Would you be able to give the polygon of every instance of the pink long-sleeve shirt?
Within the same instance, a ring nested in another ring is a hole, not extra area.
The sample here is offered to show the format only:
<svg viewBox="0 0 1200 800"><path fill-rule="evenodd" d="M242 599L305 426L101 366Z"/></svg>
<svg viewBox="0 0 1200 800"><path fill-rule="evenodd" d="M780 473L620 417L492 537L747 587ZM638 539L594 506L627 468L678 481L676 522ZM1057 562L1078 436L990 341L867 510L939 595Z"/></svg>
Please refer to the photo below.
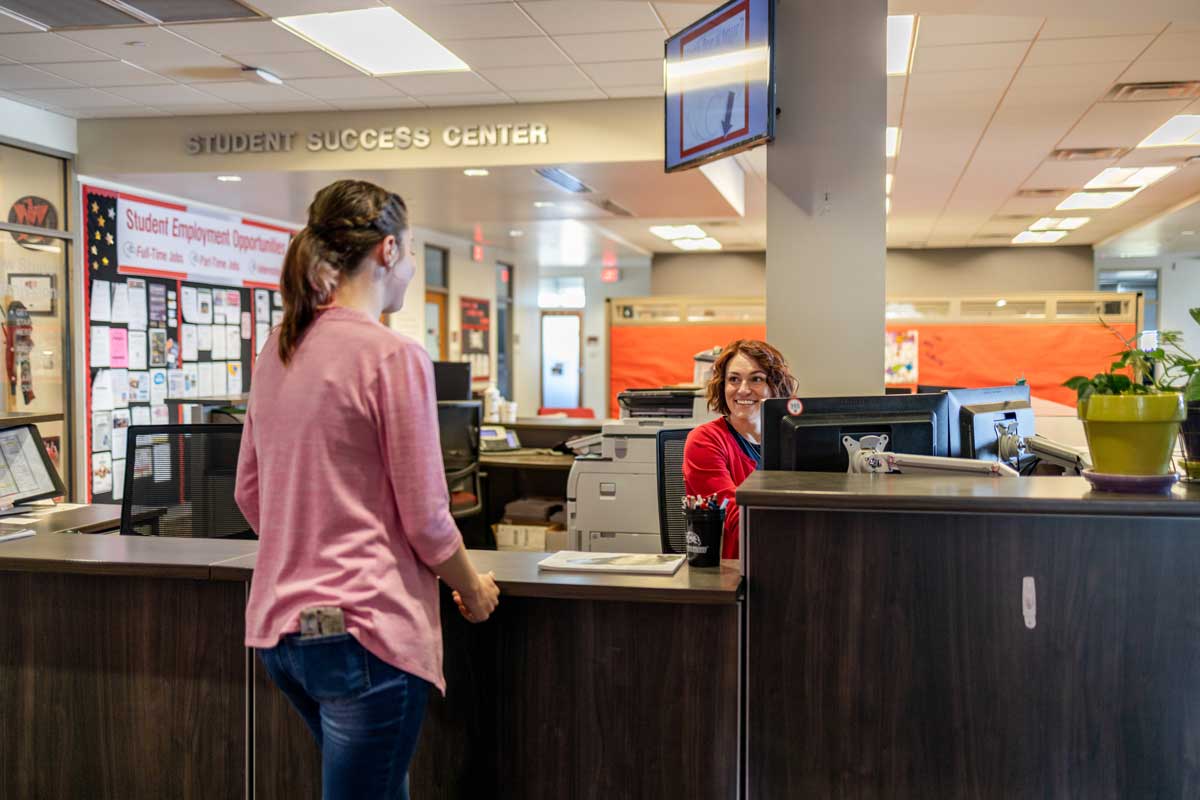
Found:
<svg viewBox="0 0 1200 800"><path fill-rule="evenodd" d="M279 358L275 334L267 342L255 367L239 457L236 501L261 540L246 612L246 645L272 648L283 634L298 631L300 611L315 606L342 607L349 632L374 655L445 690L437 578L430 567L451 558L462 542L451 514L441 455L431 361L422 347L361 312L336 306L317 315L286 367Z"/></svg>

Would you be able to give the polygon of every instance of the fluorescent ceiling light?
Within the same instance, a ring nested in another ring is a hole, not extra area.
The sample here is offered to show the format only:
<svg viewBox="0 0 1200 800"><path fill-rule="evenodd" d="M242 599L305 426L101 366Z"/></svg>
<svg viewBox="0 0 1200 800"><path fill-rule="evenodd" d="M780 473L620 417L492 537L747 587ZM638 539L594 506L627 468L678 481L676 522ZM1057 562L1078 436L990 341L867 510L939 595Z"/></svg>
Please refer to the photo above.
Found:
<svg viewBox="0 0 1200 800"><path fill-rule="evenodd" d="M1060 240L1068 234L1064 231L1045 231L1041 232L1031 231L1023 231L1013 238L1012 244L1045 244L1054 243Z"/></svg>
<svg viewBox="0 0 1200 800"><path fill-rule="evenodd" d="M533 204L534 207L540 209L554 207L555 203L548 201L535 201Z"/></svg>
<svg viewBox="0 0 1200 800"><path fill-rule="evenodd" d="M915 16L911 15L888 16L887 23L887 49L886 60L888 76L903 75L908 73L912 50Z"/></svg>
<svg viewBox="0 0 1200 800"><path fill-rule="evenodd" d="M888 158L892 158L898 155L900 144L900 127L890 126L886 128L886 147L885 151Z"/></svg>
<svg viewBox="0 0 1200 800"><path fill-rule="evenodd" d="M890 214L892 206L892 202L890 197L885 197L885 214Z"/></svg>
<svg viewBox="0 0 1200 800"><path fill-rule="evenodd" d="M479 177L488 176L490 172L486 169L478 168L468 168L463 170L463 175L470 177Z"/></svg>
<svg viewBox="0 0 1200 800"><path fill-rule="evenodd" d="M221 182L241 182L242 178L237 175L218 175L217 180Z"/></svg>
<svg viewBox="0 0 1200 800"><path fill-rule="evenodd" d="M375 76L422 72L469 71L468 65L442 45L391 7L378 7L358 10L304 15L278 18L275 22L325 51L367 74Z"/></svg>
<svg viewBox="0 0 1200 800"><path fill-rule="evenodd" d="M1141 190L1138 189L1124 189L1120 190L1098 191L1084 191L1074 193L1061 202L1055 209L1059 210L1108 209L1116 207L1129 200Z"/></svg>
<svg viewBox="0 0 1200 800"><path fill-rule="evenodd" d="M1152 166L1154 167L1110 168L1104 170L1085 185L1084 189L1131 188L1144 188L1164 178L1176 170L1176 166Z"/></svg>
<svg viewBox="0 0 1200 800"><path fill-rule="evenodd" d="M255 67L247 66L242 68L242 73L251 75L264 83L276 85L282 85L283 81L273 73L267 70Z"/></svg>
<svg viewBox="0 0 1200 800"><path fill-rule="evenodd" d="M1006 307L1007 303L1006 299L1002 298L995 302L996 307L1001 308Z"/></svg>
<svg viewBox="0 0 1200 800"><path fill-rule="evenodd" d="M660 238L671 241L679 239L702 239L708 236L706 232L697 225L692 224L679 226L665 225L653 226L649 228L651 233Z"/></svg>
<svg viewBox="0 0 1200 800"><path fill-rule="evenodd" d="M1178 146L1200 146L1200 115L1178 115L1169 120L1139 144L1138 148Z"/></svg>
<svg viewBox="0 0 1200 800"><path fill-rule="evenodd" d="M1090 217L1080 217L1054 218L1046 217L1038 220L1028 227L1032 231L1063 230L1069 231L1077 229L1090 222Z"/></svg>
<svg viewBox="0 0 1200 800"><path fill-rule="evenodd" d="M711 251L720 250L722 247L718 241L710 237L695 239L680 238L671 242L678 248L687 251L700 251L698 250Z"/></svg>
<svg viewBox="0 0 1200 800"><path fill-rule="evenodd" d="M509 237L516 238L523 236L524 232L519 229L511 229L508 233Z"/></svg>
<svg viewBox="0 0 1200 800"><path fill-rule="evenodd" d="M885 194L890 195L892 189L894 176L890 173L885 175Z"/></svg>

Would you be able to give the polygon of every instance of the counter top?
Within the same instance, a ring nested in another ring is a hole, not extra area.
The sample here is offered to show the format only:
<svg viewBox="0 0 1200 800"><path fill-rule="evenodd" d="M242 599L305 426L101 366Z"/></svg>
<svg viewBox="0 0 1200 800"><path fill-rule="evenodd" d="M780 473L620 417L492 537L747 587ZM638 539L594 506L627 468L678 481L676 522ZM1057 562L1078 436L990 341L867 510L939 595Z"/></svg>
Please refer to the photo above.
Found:
<svg viewBox="0 0 1200 800"><path fill-rule="evenodd" d="M741 579L736 561L726 561L719 570L690 570L686 564L672 577L595 573L587 574L539 571L537 565L548 553L530 552L470 550L470 558L480 572L493 571L503 596L524 597L699 604L732 604L739 599ZM252 553L212 565L211 578L225 580L250 580L256 558Z"/></svg>
<svg viewBox="0 0 1200 800"><path fill-rule="evenodd" d="M0 571L46 572L207 579L211 577L211 565L257 551L257 541L242 540L202 539L132 536L86 536L63 533L40 533L33 537L0 543Z"/></svg>
<svg viewBox="0 0 1200 800"><path fill-rule="evenodd" d="M555 453L551 454L539 452L531 447L512 451L481 452L479 462L482 467L552 470L570 470L575 460L575 455Z"/></svg>
<svg viewBox="0 0 1200 800"><path fill-rule="evenodd" d="M1094 492L1083 477L1034 476L1014 479L967 476L875 475L759 471L752 474L736 492L739 506L782 508L856 509L883 511L958 512L1024 514L1074 514L1134 516L1200 516L1200 484L1177 484L1169 495L1145 495Z"/></svg>
<svg viewBox="0 0 1200 800"><path fill-rule="evenodd" d="M500 423L505 427L520 431L525 429L554 428L577 430L584 436L588 431L599 432L603 423L613 420L592 418L554 417L519 417L515 423Z"/></svg>
<svg viewBox="0 0 1200 800"><path fill-rule="evenodd" d="M0 428L13 427L28 424L35 424L55 422L60 422L64 420L64 415L60 413L9 412L0 414Z"/></svg>

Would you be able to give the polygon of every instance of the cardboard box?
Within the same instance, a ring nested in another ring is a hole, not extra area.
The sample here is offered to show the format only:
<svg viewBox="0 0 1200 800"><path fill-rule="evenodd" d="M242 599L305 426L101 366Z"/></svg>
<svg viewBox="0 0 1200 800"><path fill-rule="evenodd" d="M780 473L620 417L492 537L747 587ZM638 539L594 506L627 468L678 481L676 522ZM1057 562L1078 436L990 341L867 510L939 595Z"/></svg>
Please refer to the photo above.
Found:
<svg viewBox="0 0 1200 800"><path fill-rule="evenodd" d="M502 522L492 526L498 550L541 551L566 549L566 530L560 526L547 524L516 524L509 522Z"/></svg>

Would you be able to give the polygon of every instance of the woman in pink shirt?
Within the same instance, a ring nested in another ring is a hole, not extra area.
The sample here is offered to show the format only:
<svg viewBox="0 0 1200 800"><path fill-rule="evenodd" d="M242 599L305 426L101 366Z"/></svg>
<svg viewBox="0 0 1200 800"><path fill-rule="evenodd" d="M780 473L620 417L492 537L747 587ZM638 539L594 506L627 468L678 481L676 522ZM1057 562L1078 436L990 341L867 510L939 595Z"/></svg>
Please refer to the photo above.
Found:
<svg viewBox="0 0 1200 800"><path fill-rule="evenodd" d="M400 197L368 182L342 180L319 191L310 206L308 224L291 242L283 269L284 318L263 349L255 367L238 465L237 503L259 537L259 549L246 612L246 645L258 648L264 666L310 727L322 751L324 798L407 798L407 768L414 750L430 683L444 692L437 576L451 586L462 614L471 621L484 622L498 604L498 590L492 577L474 571L450 511L439 442L431 361L420 344L381 325L380 315L400 309L414 270L406 207Z"/></svg>

